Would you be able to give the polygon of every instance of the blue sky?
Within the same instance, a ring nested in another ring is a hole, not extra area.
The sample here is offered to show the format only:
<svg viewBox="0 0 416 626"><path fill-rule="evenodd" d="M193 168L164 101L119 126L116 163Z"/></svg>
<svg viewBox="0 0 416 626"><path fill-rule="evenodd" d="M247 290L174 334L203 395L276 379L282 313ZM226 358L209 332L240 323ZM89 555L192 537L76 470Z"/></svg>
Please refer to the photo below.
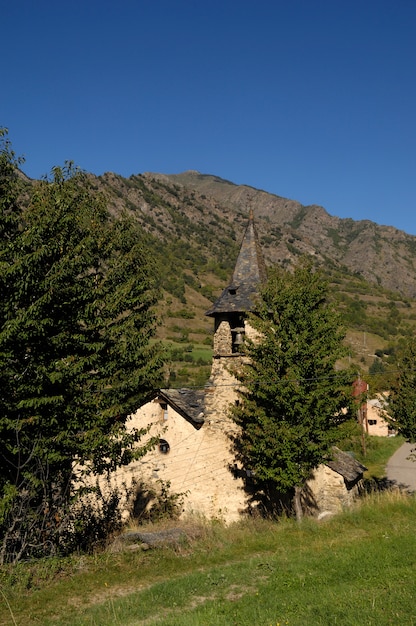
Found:
<svg viewBox="0 0 416 626"><path fill-rule="evenodd" d="M393 225L416 236L416 1L412 0L177 0L74 0L70 3L41 0L2 3L0 126L7 127L16 153L25 155L24 171L34 179L48 173L52 167L70 159L85 170L99 174L110 170L125 176L150 171L175 174L192 168L309 204L320 204L333 215Z"/></svg>

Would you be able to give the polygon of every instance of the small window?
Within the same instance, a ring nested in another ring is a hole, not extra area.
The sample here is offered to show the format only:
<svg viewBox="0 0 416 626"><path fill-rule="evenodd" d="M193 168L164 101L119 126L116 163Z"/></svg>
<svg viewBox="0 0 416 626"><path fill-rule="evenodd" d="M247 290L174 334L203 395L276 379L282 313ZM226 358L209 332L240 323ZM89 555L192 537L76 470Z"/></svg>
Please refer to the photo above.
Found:
<svg viewBox="0 0 416 626"><path fill-rule="evenodd" d="M368 425L375 425L377 424L377 420L375 419L369 419L368 421Z"/></svg>
<svg viewBox="0 0 416 626"><path fill-rule="evenodd" d="M162 454L166 454L169 453L170 449L170 445L169 444L166 440L162 439L160 439L159 442L159 450Z"/></svg>

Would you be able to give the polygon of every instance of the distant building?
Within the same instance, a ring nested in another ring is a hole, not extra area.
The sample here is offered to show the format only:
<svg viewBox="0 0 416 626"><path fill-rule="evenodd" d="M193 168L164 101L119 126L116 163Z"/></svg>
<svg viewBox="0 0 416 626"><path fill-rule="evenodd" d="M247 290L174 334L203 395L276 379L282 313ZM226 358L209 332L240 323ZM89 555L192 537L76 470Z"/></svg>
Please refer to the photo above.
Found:
<svg viewBox="0 0 416 626"><path fill-rule="evenodd" d="M358 422L362 427L365 433L374 436L391 436L396 433L389 424L386 418L387 414L385 405L386 403L386 394L379 394L373 399L368 398L369 385L359 377L353 384L353 395L357 400L358 404L357 413L357 418Z"/></svg>
<svg viewBox="0 0 416 626"><path fill-rule="evenodd" d="M376 397L367 401L367 433L374 436L381 436L385 437L389 436L393 436L397 433L390 425L386 418L387 416L387 412L385 406L385 394L380 394Z"/></svg>

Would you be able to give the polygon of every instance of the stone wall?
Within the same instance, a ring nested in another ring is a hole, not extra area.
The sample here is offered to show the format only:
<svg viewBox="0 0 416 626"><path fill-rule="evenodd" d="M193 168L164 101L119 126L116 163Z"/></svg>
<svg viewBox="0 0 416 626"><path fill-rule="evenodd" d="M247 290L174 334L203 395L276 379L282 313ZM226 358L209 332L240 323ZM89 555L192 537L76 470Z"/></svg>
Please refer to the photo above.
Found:
<svg viewBox="0 0 416 626"><path fill-rule="evenodd" d="M238 400L238 394L239 384L233 372L239 371L247 360L243 353L232 353L232 334L230 324L227 319L217 320L214 338L214 354L210 378L206 388L205 417L207 425L212 428L227 424L227 428L234 428L233 424L228 416L230 407ZM244 326L246 336L252 340L257 337L256 331L246 322Z"/></svg>
<svg viewBox="0 0 416 626"><path fill-rule="evenodd" d="M242 478L234 475L234 459L230 446L229 433L237 427L224 415L222 421L219 417L211 422L207 421L200 429L196 428L170 407L163 409L157 400L146 404L135 413L129 422L129 427L142 428L150 424L152 426L148 436L159 436L169 444L169 451L165 454L158 447L139 460L114 472L111 481L112 485L129 488L135 481L142 481L150 487L159 485L157 481L170 482L170 493L183 494L183 515L191 514L204 517L208 519L216 518L228 523L236 521L247 511L248 499ZM357 494L357 486L348 491L343 477L323 464L316 470L304 489L302 501L305 514L319 516L336 513L349 506ZM131 502L123 501L124 518L128 519Z"/></svg>
<svg viewBox="0 0 416 626"><path fill-rule="evenodd" d="M342 476L327 466L322 464L313 473L313 475L307 483L303 496L304 512L318 517L322 517L326 515L338 513L350 506L359 493L359 483L353 486L349 487Z"/></svg>
<svg viewBox="0 0 416 626"><path fill-rule="evenodd" d="M170 492L184 495L183 514L195 514L209 518L220 518L228 523L237 520L246 506L246 499L242 479L234 478L230 468L234 466L228 436L229 431L224 423L221 429L207 424L197 429L169 406L165 412L157 401L150 402L142 407L134 414L129 422L129 426L139 428L152 424L149 436L158 435L169 443L169 453L163 453L158 448L145 455L142 459L114 472L112 479L113 484L130 486L133 482L142 480L151 486L156 485L158 481L170 482ZM128 505L124 503L125 517L128 517Z"/></svg>
<svg viewBox="0 0 416 626"><path fill-rule="evenodd" d="M214 356L223 355L228 355L232 354L232 335L229 320L224 316L223 318L216 319L216 326L214 334L213 346Z"/></svg>

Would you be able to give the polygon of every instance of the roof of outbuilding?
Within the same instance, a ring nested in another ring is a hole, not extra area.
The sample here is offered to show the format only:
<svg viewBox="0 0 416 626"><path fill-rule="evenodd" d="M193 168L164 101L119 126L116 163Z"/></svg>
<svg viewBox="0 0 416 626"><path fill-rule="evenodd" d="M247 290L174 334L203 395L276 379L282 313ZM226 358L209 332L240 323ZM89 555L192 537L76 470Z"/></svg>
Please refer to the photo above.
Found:
<svg viewBox="0 0 416 626"><path fill-rule="evenodd" d="M352 455L345 452L334 446L331 448L331 458L325 461L325 464L333 470L342 476L349 482L354 482L362 477L362 474L368 469L356 460Z"/></svg>
<svg viewBox="0 0 416 626"><path fill-rule="evenodd" d="M209 316L214 316L219 313L241 313L255 310L255 301L259 291L259 286L266 281L266 269L260 246L256 229L254 223L253 214L250 210L249 222L247 226L230 284L226 288L214 304L212 308L205 313Z"/></svg>
<svg viewBox="0 0 416 626"><path fill-rule="evenodd" d="M204 413L205 393L203 390L199 390L186 388L181 388L179 389L160 389L157 395L166 402L183 417L198 427L200 427L204 422Z"/></svg>

